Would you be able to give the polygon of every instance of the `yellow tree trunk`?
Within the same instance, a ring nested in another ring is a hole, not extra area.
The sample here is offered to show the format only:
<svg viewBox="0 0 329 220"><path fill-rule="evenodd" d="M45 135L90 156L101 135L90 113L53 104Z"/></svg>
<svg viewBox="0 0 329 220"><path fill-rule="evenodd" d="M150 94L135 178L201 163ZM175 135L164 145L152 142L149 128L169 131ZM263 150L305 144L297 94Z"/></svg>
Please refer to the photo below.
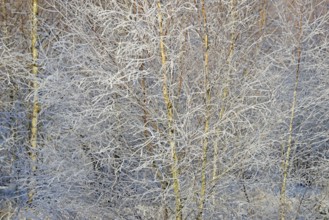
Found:
<svg viewBox="0 0 329 220"><path fill-rule="evenodd" d="M176 202L175 213L176 220L182 220L182 206L180 192L179 174L178 169L178 160L176 148L176 144L174 134L175 133L173 123L174 119L173 118L173 107L172 102L169 95L168 88L168 81L166 73L166 55L163 37L164 36L163 31L161 4L159 0L157 4L158 12L158 17L160 36L160 48L162 68L163 82L163 89L162 87L163 96L167 110L168 131L168 135L169 143L171 151L171 155L173 163L171 167L172 176L173 180L173 186L175 197Z"/></svg>
<svg viewBox="0 0 329 220"><path fill-rule="evenodd" d="M207 186L206 179L206 173L207 157L209 137L209 130L210 108L210 100L211 98L209 80L209 69L208 71L209 55L208 35L207 24L207 18L205 6L205 1L203 0L201 1L202 7L202 11L204 34L203 40L204 42L204 80L205 94L206 116L204 126L204 130L205 138L203 139L202 156L202 160L201 181L201 185L200 198L199 209L197 217L197 219L202 219L202 216L204 207L206 191Z"/></svg>
<svg viewBox="0 0 329 220"><path fill-rule="evenodd" d="M38 84L37 80L38 68L37 63L38 55L38 51L36 47L37 41L37 25L38 1L36 0L32 0L32 28L31 37L32 59L32 73L34 77L34 79L32 83L33 87L34 94L33 103L32 117L31 126L31 138L30 136L31 151L30 156L32 164L32 172L34 173L37 169L36 165L37 157L36 153L37 143L37 136L38 128L37 130L38 116L39 109L38 100ZM31 203L33 199L34 189L31 189L28 196L29 198L29 203Z"/></svg>

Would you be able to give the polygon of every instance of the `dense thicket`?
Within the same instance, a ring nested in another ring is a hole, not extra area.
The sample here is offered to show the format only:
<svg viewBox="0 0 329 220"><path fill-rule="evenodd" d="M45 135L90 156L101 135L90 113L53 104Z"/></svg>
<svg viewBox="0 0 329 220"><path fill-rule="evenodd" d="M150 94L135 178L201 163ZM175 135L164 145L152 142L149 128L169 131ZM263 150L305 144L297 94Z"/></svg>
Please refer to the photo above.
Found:
<svg viewBox="0 0 329 220"><path fill-rule="evenodd" d="M323 219L329 217L329 42L329 4L327 0L263 1L249 0L173 0L167 1L133 0L51 0L38 2L37 24L33 22L32 1L1 0L0 68L0 218L19 219L26 217L34 219L273 219ZM37 109L37 146L31 143L33 113ZM37 42L33 45L33 26L37 27ZM33 47L38 51L37 62L34 66Z"/></svg>

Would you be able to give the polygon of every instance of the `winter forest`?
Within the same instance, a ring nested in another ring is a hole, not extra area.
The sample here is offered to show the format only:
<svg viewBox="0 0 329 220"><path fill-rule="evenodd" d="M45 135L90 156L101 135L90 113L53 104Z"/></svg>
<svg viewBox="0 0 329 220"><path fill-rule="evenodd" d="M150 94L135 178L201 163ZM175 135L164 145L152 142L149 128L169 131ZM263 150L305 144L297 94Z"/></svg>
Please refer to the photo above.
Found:
<svg viewBox="0 0 329 220"><path fill-rule="evenodd" d="M329 219L329 0L38 0L1 0L0 9L0 219L113 219L123 220L148 219L175 220L242 219Z"/></svg>

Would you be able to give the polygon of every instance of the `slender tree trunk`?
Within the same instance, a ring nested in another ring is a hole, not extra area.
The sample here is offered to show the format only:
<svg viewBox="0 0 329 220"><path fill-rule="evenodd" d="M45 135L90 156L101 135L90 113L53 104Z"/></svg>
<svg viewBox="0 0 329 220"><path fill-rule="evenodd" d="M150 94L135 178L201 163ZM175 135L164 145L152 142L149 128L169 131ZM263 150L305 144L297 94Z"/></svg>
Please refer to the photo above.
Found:
<svg viewBox="0 0 329 220"><path fill-rule="evenodd" d="M202 216L204 208L205 198L207 185L206 180L206 172L207 158L209 138L209 131L210 109L210 104L211 96L210 92L209 75L208 65L209 61L209 52L208 37L207 22L207 18L205 6L205 1L203 0L201 2L204 31L204 35L203 39L204 43L204 78L205 98L206 116L204 126L204 134L205 136L203 140L202 155L202 160L201 181L201 185L200 198L199 209L197 217L197 219L202 219Z"/></svg>
<svg viewBox="0 0 329 220"><path fill-rule="evenodd" d="M38 2L37 0L33 0L32 3L32 30L31 35L32 59L32 72L34 79L32 83L34 95L33 98L33 108L32 112L31 131L30 143L31 145L31 151L30 156L32 164L32 171L34 174L37 168L36 165L37 157L36 153L37 143L37 139L38 127L37 129L38 117L39 108L38 99L38 85L37 78L38 70L37 61L38 57L37 42L37 20L38 6ZM29 199L29 203L32 203L33 199L34 191L36 189L31 189L31 190L28 195Z"/></svg>
<svg viewBox="0 0 329 220"><path fill-rule="evenodd" d="M172 160L173 163L171 167L173 182L173 187L175 195L176 205L175 210L175 214L176 220L182 220L182 207L180 191L179 173L178 168L178 158L176 148L176 144L174 135L175 135L174 125L173 124L174 120L172 100L170 98L168 90L168 81L166 73L166 55L163 37L164 37L162 18L161 5L160 0L157 3L158 12L158 16L160 35L160 48L162 68L163 82L163 86L162 90L163 96L167 110L168 132L169 145L170 145Z"/></svg>

